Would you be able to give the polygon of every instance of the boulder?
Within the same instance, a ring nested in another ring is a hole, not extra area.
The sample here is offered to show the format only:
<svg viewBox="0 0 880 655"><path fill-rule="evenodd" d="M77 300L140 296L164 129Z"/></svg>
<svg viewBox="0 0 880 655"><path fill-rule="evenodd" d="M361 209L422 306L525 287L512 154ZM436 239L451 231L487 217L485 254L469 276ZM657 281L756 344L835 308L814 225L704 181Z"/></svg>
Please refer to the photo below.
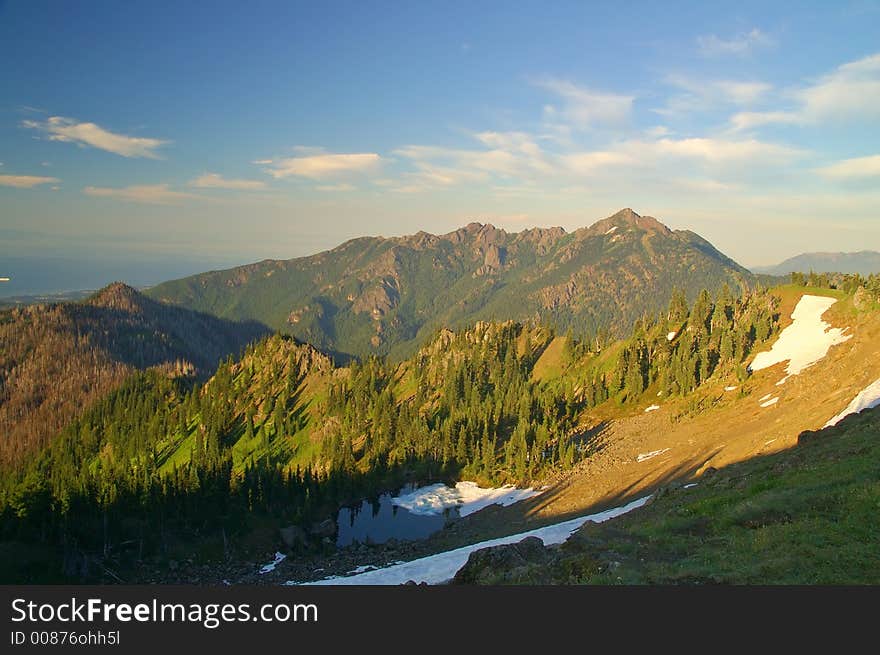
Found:
<svg viewBox="0 0 880 655"><path fill-rule="evenodd" d="M453 580L453 584L469 584L490 583L500 576L507 577L512 571L535 564L547 564L554 556L538 537L528 537L517 543L490 547L481 549L471 553L467 562L456 574Z"/></svg>
<svg viewBox="0 0 880 655"><path fill-rule="evenodd" d="M335 521L329 518L321 522L313 524L309 530L310 534L319 537L331 537L335 536L337 528Z"/></svg>
<svg viewBox="0 0 880 655"><path fill-rule="evenodd" d="M289 548L295 550L304 547L308 545L308 537L304 529L298 526L293 525L280 529L279 531L282 542Z"/></svg>

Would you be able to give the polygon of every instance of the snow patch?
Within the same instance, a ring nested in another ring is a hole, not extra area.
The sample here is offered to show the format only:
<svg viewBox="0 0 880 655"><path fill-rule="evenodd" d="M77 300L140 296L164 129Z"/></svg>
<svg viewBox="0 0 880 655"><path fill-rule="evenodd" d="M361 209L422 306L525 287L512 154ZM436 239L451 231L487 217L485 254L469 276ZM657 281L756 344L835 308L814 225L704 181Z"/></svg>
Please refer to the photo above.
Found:
<svg viewBox="0 0 880 655"><path fill-rule="evenodd" d="M733 391L739 388L737 387L739 386L726 386L724 389L724 391Z"/></svg>
<svg viewBox="0 0 880 655"><path fill-rule="evenodd" d="M761 402L765 401L770 398L773 394L771 393L766 394L766 395L759 399L759 402Z"/></svg>
<svg viewBox="0 0 880 655"><path fill-rule="evenodd" d="M626 513L644 505L651 496L645 496L620 507L615 508L537 529L500 538L481 542L408 562L341 578L326 579L304 584L309 585L399 585L411 580L417 583L438 584L446 582L454 577L455 573L466 563L471 553L484 548L515 543L532 536L540 538L546 546L562 543L575 531L588 521L600 523ZM290 582L284 584L297 584Z"/></svg>
<svg viewBox="0 0 880 655"><path fill-rule="evenodd" d="M270 572L275 570L278 564L285 559L286 559L286 555L280 552L276 552L273 561L261 567L258 573L262 575Z"/></svg>
<svg viewBox="0 0 880 655"><path fill-rule="evenodd" d="M652 406L647 407L644 411L646 413L660 409L660 406L655 404L650 405Z"/></svg>
<svg viewBox="0 0 880 655"><path fill-rule="evenodd" d="M779 397L775 397L760 404L760 407L764 408L769 407L777 403L779 399Z"/></svg>
<svg viewBox="0 0 880 655"><path fill-rule="evenodd" d="M844 334L847 329L833 328L826 322L822 320L822 315L837 301L833 298L819 296L803 295L791 315L793 322L782 331L770 350L758 353L748 368L753 371L761 370L785 361L789 362L785 370L788 376L796 375L825 357L830 347L848 341L853 336Z"/></svg>
<svg viewBox="0 0 880 655"><path fill-rule="evenodd" d="M672 331L667 334L666 339L667 337L667 341L671 341L677 336L677 332L676 331Z"/></svg>
<svg viewBox="0 0 880 655"><path fill-rule="evenodd" d="M698 484L696 483L690 483L683 486L683 489L689 489L698 486Z"/></svg>
<svg viewBox="0 0 880 655"><path fill-rule="evenodd" d="M880 379L878 379L860 392L856 396L843 411L829 420L823 427L829 427L835 425L848 415L876 407L880 404Z"/></svg>
<svg viewBox="0 0 880 655"><path fill-rule="evenodd" d="M618 226L613 226L607 230L604 234L607 235L611 234L617 230L618 228Z"/></svg>
<svg viewBox="0 0 880 655"><path fill-rule="evenodd" d="M646 461L666 452L670 450L669 448L664 448L666 449L657 450L646 453L640 453L637 457L637 462L642 463L640 462Z"/></svg>
<svg viewBox="0 0 880 655"><path fill-rule="evenodd" d="M417 515L434 515L443 513L447 508L458 507L459 515L463 517L478 511L490 505L497 504L507 506L537 495L542 492L531 488L519 489L509 485L498 488L480 488L474 481L460 481L453 487L440 483L419 488L409 493L391 499L391 503Z"/></svg>

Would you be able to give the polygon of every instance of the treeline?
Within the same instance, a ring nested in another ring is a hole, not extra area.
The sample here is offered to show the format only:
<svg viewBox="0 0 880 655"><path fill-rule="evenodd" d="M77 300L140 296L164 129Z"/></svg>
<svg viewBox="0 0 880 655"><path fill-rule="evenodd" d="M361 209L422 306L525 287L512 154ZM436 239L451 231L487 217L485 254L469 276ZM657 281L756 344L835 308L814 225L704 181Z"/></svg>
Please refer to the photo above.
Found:
<svg viewBox="0 0 880 655"><path fill-rule="evenodd" d="M574 399L571 387L567 390L538 384L532 378L533 363L554 336L548 329L529 330L519 323L479 323L474 329L456 334L444 332L431 348L422 351L402 369L375 357L350 367L350 375L331 384L324 412L327 422L322 441L322 456L333 470L369 470L378 462L393 467L408 459L436 462L444 473L496 482L526 482L554 467L570 467L578 458L578 449L571 432L584 405ZM405 370L403 382L397 379Z"/></svg>
<svg viewBox="0 0 880 655"><path fill-rule="evenodd" d="M659 396L682 395L690 393L717 373L734 374L741 380L747 375L744 363L756 344L764 342L777 332L779 299L763 290L750 291L738 298L725 286L714 300L705 290L701 292L692 307L688 308L684 295L679 291L674 292L668 311L664 316L637 321L633 336L623 344L613 370L591 379L587 384L585 392L594 404L614 395L624 402L636 400L649 388Z"/></svg>
<svg viewBox="0 0 880 655"><path fill-rule="evenodd" d="M873 274L866 276L858 274L832 273L818 273L812 271L808 273L794 272L790 274L791 283L800 286L834 289L839 289L848 294L852 294L857 305L863 302L880 303L880 274Z"/></svg>

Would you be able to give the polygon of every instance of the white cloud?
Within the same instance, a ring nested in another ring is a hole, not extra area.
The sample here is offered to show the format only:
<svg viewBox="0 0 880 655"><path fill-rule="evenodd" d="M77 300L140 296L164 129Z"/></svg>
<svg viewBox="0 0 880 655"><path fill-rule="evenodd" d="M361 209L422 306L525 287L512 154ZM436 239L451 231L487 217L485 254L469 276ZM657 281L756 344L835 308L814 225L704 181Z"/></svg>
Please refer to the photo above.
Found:
<svg viewBox="0 0 880 655"><path fill-rule="evenodd" d="M60 182L59 178L39 176L15 175L0 175L0 186L5 186L17 188L33 188L40 185Z"/></svg>
<svg viewBox="0 0 880 655"><path fill-rule="evenodd" d="M740 163L749 161L767 164L788 162L805 154L801 150L787 146L759 141L755 139L731 140L720 138L697 137L680 139L663 138L653 142L643 142L633 141L628 143L628 147L633 152L698 160L713 163L733 162Z"/></svg>
<svg viewBox="0 0 880 655"><path fill-rule="evenodd" d="M700 53L706 56L722 56L726 55L743 56L748 55L760 48L765 48L775 45L775 40L757 28L753 28L752 30L738 34L726 39L713 34L697 37L697 45Z"/></svg>
<svg viewBox="0 0 880 655"><path fill-rule="evenodd" d="M863 157L846 159L817 170L823 176L834 179L855 179L875 177L880 177L880 155L875 155Z"/></svg>
<svg viewBox="0 0 880 655"><path fill-rule="evenodd" d="M758 81L726 80L714 80L698 79L679 74L667 76L665 80L667 84L681 91L670 96L663 108L653 110L658 114L666 116L676 116L701 111L707 111L728 105L747 106L757 103L772 89L771 85Z"/></svg>
<svg viewBox="0 0 880 655"><path fill-rule="evenodd" d="M317 191L326 192L348 192L356 190L356 187L350 184L342 183L343 184L327 185L320 185L315 187Z"/></svg>
<svg viewBox="0 0 880 655"><path fill-rule="evenodd" d="M721 182L713 179L699 178L674 178L669 181L675 185L686 190L701 193L720 193L734 191L741 189L740 185Z"/></svg>
<svg viewBox="0 0 880 655"><path fill-rule="evenodd" d="M655 138L663 137L672 134L672 130L666 126L660 125L648 129L644 132L647 136Z"/></svg>
<svg viewBox="0 0 880 655"><path fill-rule="evenodd" d="M140 157L156 159L160 156L155 152L159 147L170 142L156 138L134 137L111 132L93 123L87 122L78 122L73 119L57 116L53 116L44 122L29 120L22 121L22 126L31 129L36 129L44 132L49 140L55 141L75 143L80 146L90 146L126 157Z"/></svg>
<svg viewBox="0 0 880 655"><path fill-rule="evenodd" d="M578 174L591 174L595 172L606 168L610 166L631 165L638 162L631 154L625 152L615 151L593 151L591 152L583 152L566 155L562 157L563 164L572 172Z"/></svg>
<svg viewBox="0 0 880 655"><path fill-rule="evenodd" d="M302 177L318 180L353 173L364 173L378 168L381 162L381 157L375 153L347 153L345 154L316 154L305 156L270 160L269 168L265 169L267 173L278 179L289 177Z"/></svg>
<svg viewBox="0 0 880 655"><path fill-rule="evenodd" d="M771 89L771 85L761 82L752 82L722 80L716 82L711 86L720 91L731 103L742 105L747 105L755 103Z"/></svg>
<svg viewBox="0 0 880 655"><path fill-rule="evenodd" d="M83 193L90 196L112 198L138 203L155 204L172 204L178 201L199 198L197 195L171 190L168 184L159 184L157 185L136 185L120 188L112 188L88 186L83 189Z"/></svg>
<svg viewBox="0 0 880 655"><path fill-rule="evenodd" d="M809 122L830 119L841 121L851 118L880 118L880 53L842 65L834 72L821 78L818 83L806 88L798 96L803 103L803 113Z"/></svg>
<svg viewBox="0 0 880 655"><path fill-rule="evenodd" d="M486 182L492 178L519 179L551 174L557 168L543 151L533 136L523 132L505 132L488 131L471 134L485 148L466 149L419 145L409 145L393 151L394 155L408 160L416 170L403 175L400 185L393 189L398 192L413 193L469 182Z"/></svg>
<svg viewBox="0 0 880 655"><path fill-rule="evenodd" d="M877 120L880 116L880 53L839 66L832 72L821 77L814 83L789 92L789 96L794 102L790 109L761 112L742 112L734 115L730 120L732 129L743 131L770 124L813 125L829 122L839 123L862 120Z"/></svg>
<svg viewBox="0 0 880 655"><path fill-rule="evenodd" d="M258 190L267 188L265 182L257 180L235 179L227 179L216 173L206 173L189 182L189 186L200 188L208 188L238 190Z"/></svg>
<svg viewBox="0 0 880 655"><path fill-rule="evenodd" d="M764 125L775 124L802 124L805 122L802 116L795 112L785 111L768 111L764 112L740 112L732 116L730 120L731 125L734 131L747 131Z"/></svg>
<svg viewBox="0 0 880 655"><path fill-rule="evenodd" d="M634 96L594 90L578 86L569 81L552 78L547 78L534 82L536 86L543 88L561 97L564 102L560 111L551 105L545 106L545 117L556 118L557 114L572 124L580 128L586 128L602 125L622 125L628 120L632 111Z"/></svg>

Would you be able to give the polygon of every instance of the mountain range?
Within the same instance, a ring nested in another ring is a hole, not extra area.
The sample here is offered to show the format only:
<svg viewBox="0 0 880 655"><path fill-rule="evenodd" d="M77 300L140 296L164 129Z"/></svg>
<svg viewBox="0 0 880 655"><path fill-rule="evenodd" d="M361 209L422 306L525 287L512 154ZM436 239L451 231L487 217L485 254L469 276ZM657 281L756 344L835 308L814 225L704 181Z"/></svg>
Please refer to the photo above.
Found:
<svg viewBox="0 0 880 655"><path fill-rule="evenodd" d="M509 233L490 224L473 223L442 236L425 233L393 238L362 237L312 256L286 260L268 260L227 270L209 272L161 284L145 292L153 299L230 319L255 320L327 351L350 355L385 354L406 357L439 328L459 329L479 320L537 320L584 337L606 330L617 336L625 335L636 318L662 310L677 287L692 301L701 288L717 291L725 284L738 291L754 283L753 275L692 231L673 231L655 219L625 209L590 226L568 233L560 227Z"/></svg>
<svg viewBox="0 0 880 655"><path fill-rule="evenodd" d="M0 581L119 580L147 582L270 581L350 572L367 558L388 562L476 543L628 502L638 494L662 494L671 483L702 486L719 468L786 449L805 430L817 429L880 375L875 355L880 326L880 276L810 276L768 288L700 237L626 210L568 235L561 228L513 233L476 223L451 233L393 238L365 237L309 258L265 262L166 283L145 294L117 282L83 301L19 306L0 312ZM333 542L339 508L412 484L467 481L494 487L509 483L543 490L535 499L462 517L425 542L336 549ZM711 523L713 534L744 552L740 526L750 530L805 521L802 537L813 535L800 498L815 498L812 477L784 476L762 504L785 503L782 515L763 509L755 515L734 472L720 492L738 503L729 517ZM755 368L756 355L792 339L826 339L826 321L837 328L837 344L807 372L788 375L781 364ZM587 580L606 570L604 550L594 565L548 554L562 577L525 577L526 582ZM841 486L865 494L864 509L877 506L865 483L877 477L859 442L854 464L868 472L852 485L844 479L850 465L834 465ZM825 308L809 322L817 334L784 337L806 295L806 305ZM281 549L289 562L263 579L255 571L254 558ZM674 507L653 510L658 533L674 549L678 523L665 520ZM877 527L860 517L836 542L860 554L858 530ZM776 580L786 580L812 562L796 556L781 564ZM841 522L845 503L823 514L825 537ZM703 519L683 526L696 541L706 534ZM513 580L479 571L472 581ZM874 580L870 560L856 576ZM641 569L640 555L616 561ZM706 483L707 504L720 490ZM761 561L749 553L749 572Z"/></svg>
<svg viewBox="0 0 880 655"><path fill-rule="evenodd" d="M880 252L866 250L857 252L818 252L804 253L788 259L774 266L756 267L752 269L755 273L761 273L780 276L795 272L808 273L812 271L817 273L830 272L857 274L864 276L880 273Z"/></svg>

